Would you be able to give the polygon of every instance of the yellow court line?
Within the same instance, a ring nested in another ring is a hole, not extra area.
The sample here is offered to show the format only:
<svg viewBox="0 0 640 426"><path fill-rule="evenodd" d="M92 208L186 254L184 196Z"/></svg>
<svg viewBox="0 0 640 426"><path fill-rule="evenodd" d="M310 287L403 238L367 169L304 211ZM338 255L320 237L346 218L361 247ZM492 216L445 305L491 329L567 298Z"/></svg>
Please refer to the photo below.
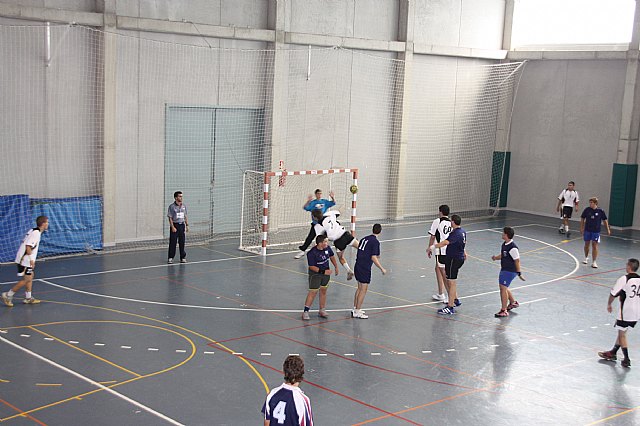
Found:
<svg viewBox="0 0 640 426"><path fill-rule="evenodd" d="M588 424L585 426L589 426L599 424L618 417L624 415L628 414L637 410L640 409L640 406L639 406L634 407L634 408L626 410L616 414L596 421Z"/></svg>
<svg viewBox="0 0 640 426"><path fill-rule="evenodd" d="M70 344L50 334L45 332L38 329L33 326L28 326L28 328L36 332L53 339L56 341L74 349L92 357L121 370L127 373L137 377L141 377L141 375L117 364L90 352L76 346Z"/></svg>
<svg viewBox="0 0 640 426"><path fill-rule="evenodd" d="M119 386L168 372L181 366L187 363L195 356L196 350L196 346L192 340L178 332L163 327L147 324L118 321L86 320L84 321L64 321L45 324L40 325L51 325L75 322L119 323L153 328L163 330L174 334L186 340L191 346L191 354L181 362L165 369L138 377L135 377L106 387L111 389ZM0 418L0 422L6 421L48 408L62 404L70 401L83 399L83 397L104 391L101 387L94 390L45 405L4 418ZM48 303L64 304L81 306L118 312L119 311L106 308L99 307L88 305L83 305L64 302L59 302L49 301ZM120 313L137 316L153 321L164 322L139 315L126 313L121 311ZM23 328L33 326L23 326Z"/></svg>
<svg viewBox="0 0 640 426"><path fill-rule="evenodd" d="M56 383L58 384L50 383L36 383L36 386L41 386L45 387L50 386L62 386L62 384Z"/></svg>
<svg viewBox="0 0 640 426"><path fill-rule="evenodd" d="M224 345L218 342L213 339L187 328L164 321L142 315L105 307L67 302L51 301L47 301L47 303L81 307L107 311L139 318L173 327L189 333L201 338L206 341L215 344L231 353L235 352ZM243 357L233 357L240 360L247 365L258 378L262 384L266 393L268 394L270 390L265 380L262 376L250 362ZM9 327L12 328L23 328L28 326L22 326L20 327ZM179 334L171 330L166 329L168 331ZM164 329L161 326L157 328ZM137 325L145 325L141 324L137 323ZM144 376L141 378L148 377L149 376ZM186 339L186 336L181 336ZM193 344L194 343L189 340Z"/></svg>
<svg viewBox="0 0 640 426"><path fill-rule="evenodd" d="M0 379L0 383L11 383L9 382L11 381L7 380Z"/></svg>

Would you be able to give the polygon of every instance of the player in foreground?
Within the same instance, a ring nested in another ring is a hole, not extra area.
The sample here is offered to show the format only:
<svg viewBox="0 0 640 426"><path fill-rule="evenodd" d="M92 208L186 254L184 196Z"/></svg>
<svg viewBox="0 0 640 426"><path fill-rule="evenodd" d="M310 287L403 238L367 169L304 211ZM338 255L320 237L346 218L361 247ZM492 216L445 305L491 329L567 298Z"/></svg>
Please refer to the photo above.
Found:
<svg viewBox="0 0 640 426"><path fill-rule="evenodd" d="M612 303L616 298L620 298L620 306L615 327L619 332L612 350L597 353L604 360L617 361L617 352L621 347L624 357L620 364L628 369L631 365L631 361L628 352L628 346L626 334L629 327L633 328L640 319L640 277L637 273L640 263L638 259L632 258L627 261L626 269L627 274L619 278L610 293L608 298L607 311L612 313Z"/></svg>
<svg viewBox="0 0 640 426"><path fill-rule="evenodd" d="M268 395L261 411L264 415L264 426L270 426L273 419L274 425L297 426L313 426L313 419L310 400L299 387L304 375L304 361L300 356L294 355L289 355L283 363L284 383L278 387L271 390Z"/></svg>

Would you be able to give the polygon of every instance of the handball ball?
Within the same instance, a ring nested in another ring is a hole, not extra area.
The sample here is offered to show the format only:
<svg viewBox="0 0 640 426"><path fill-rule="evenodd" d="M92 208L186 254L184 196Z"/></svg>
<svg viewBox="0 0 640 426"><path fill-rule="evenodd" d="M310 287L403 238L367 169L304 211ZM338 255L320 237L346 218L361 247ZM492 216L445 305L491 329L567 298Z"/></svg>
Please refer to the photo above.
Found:
<svg viewBox="0 0 640 426"><path fill-rule="evenodd" d="M358 191L358 186L354 184L350 186L350 191L352 194L356 194Z"/></svg>

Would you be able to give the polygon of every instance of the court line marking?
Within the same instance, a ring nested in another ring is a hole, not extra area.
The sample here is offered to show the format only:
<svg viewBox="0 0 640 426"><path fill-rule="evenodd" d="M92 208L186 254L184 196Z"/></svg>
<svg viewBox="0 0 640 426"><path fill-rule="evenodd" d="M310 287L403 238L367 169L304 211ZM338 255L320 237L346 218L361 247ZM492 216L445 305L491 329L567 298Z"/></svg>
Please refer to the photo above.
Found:
<svg viewBox="0 0 640 426"><path fill-rule="evenodd" d="M71 278L83 277L95 275L102 275L112 273L135 271L166 267L174 267L184 265L179 263L173 264L160 263L162 264L127 268L116 269L104 271L99 271L77 274L73 274L56 276L45 278L49 280ZM244 256L229 257L220 259L214 259L198 261L191 261L187 263L192 265L197 264L216 263L218 262L262 258L262 256L256 255L248 255ZM380 243L427 238L427 236L415 236L413 237L407 237L385 240L380 240ZM266 257L272 257L282 255L289 255L298 252L298 250L293 251L281 252L267 254ZM467 231L467 233L472 233L481 232L489 230L500 230L503 228L487 228L483 229ZM530 224L520 225L517 227L542 226L531 222ZM11 281L9 282L0 282L0 285L14 285L16 281Z"/></svg>
<svg viewBox="0 0 640 426"><path fill-rule="evenodd" d="M123 400L173 425L184 426L183 424L155 410L116 391L93 380L79 373L53 361L24 347L17 344L1 336L0 337L0 341L24 352L42 361L94 386L113 395L114 396Z"/></svg>
<svg viewBox="0 0 640 426"><path fill-rule="evenodd" d="M76 289L51 282L50 279L38 279L36 280L49 285L77 293L98 297L117 300L156 305L178 307L210 310L233 311L270 312L291 313L299 313L299 309L274 309L224 307L181 304L136 299L107 295ZM568 251L549 243L533 238L519 235L519 238L530 240L547 246L562 252L566 254L575 261L575 268L570 272L562 276L536 283L513 287L514 290L518 290L548 284L565 279L573 275L580 267L580 263L578 259ZM432 302L423 302L411 304L380 307L373 307L366 309L371 311L408 308L429 305L440 304L439 300ZM499 293L499 289L460 297L460 299L465 299ZM475 232L487 232L501 233L497 228L486 229L469 231L468 233ZM338 309L326 310L332 312L343 312L350 311L350 308ZM410 237L393 240L395 241L422 238L426 238L423 236L418 237Z"/></svg>

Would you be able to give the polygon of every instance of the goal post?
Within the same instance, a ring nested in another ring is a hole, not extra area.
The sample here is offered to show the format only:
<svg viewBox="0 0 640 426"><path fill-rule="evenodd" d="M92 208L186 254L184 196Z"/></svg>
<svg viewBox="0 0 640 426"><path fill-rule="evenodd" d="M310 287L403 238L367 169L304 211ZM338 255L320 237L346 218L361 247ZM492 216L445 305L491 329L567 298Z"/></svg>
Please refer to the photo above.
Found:
<svg viewBox="0 0 640 426"><path fill-rule="evenodd" d="M306 238L311 223L310 212L303 209L309 195L313 197L316 189L323 190L323 199L330 199L330 193L334 194L336 206L332 208L339 210L342 218L350 217L350 231L355 234L358 175L358 168L334 168L333 169L288 171L284 170L260 172L248 170L244 172L243 180L240 241L239 249L266 256L268 248L276 248L283 251L296 249Z"/></svg>

